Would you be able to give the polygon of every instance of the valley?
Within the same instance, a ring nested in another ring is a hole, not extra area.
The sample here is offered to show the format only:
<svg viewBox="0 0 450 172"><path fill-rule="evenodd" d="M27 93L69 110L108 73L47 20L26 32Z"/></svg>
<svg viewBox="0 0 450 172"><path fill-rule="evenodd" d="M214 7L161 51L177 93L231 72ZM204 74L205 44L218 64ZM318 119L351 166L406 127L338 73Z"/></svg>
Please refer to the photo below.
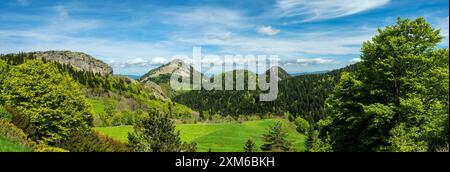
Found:
<svg viewBox="0 0 450 172"><path fill-rule="evenodd" d="M294 146L297 151L305 151L305 136L304 136L297 132L294 125L285 119L263 119L261 120L247 121L242 123L234 122L212 123L182 124L176 124L176 130L180 132L180 138L184 141L193 141L197 143L197 151L202 152L206 152L210 151L217 152L242 152L244 143L249 139L254 140L258 149L263 143L261 136L265 133L268 128L280 121L285 125L289 133L288 139L294 141ZM127 142L128 141L127 137L129 132L133 132L133 126L117 126L115 127L98 127L94 129L123 142Z"/></svg>

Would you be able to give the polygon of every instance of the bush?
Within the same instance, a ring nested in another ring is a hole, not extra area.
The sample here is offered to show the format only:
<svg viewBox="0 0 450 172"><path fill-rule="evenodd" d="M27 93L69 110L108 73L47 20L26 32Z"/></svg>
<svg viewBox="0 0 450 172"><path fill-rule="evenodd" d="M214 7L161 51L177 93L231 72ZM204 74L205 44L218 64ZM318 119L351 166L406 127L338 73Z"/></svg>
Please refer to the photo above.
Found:
<svg viewBox="0 0 450 172"><path fill-rule="evenodd" d="M10 113L2 106L0 104L0 119L5 119L3 120L11 121L12 117Z"/></svg>
<svg viewBox="0 0 450 172"><path fill-rule="evenodd" d="M306 135L307 135L308 129L309 131L310 125L308 121L307 121L303 118L299 116L299 117L296 118L294 122L297 127L296 130L300 133Z"/></svg>
<svg viewBox="0 0 450 172"><path fill-rule="evenodd" d="M44 144L41 144L37 146L36 147L33 151L34 152L70 152L66 150L61 148L49 146Z"/></svg>
<svg viewBox="0 0 450 172"><path fill-rule="evenodd" d="M65 141L61 143L57 144L59 148L60 147L68 150L72 152L131 152L132 150L124 143L115 140L103 134L96 131L91 130L87 132L83 131L75 132L70 138Z"/></svg>
<svg viewBox="0 0 450 172"><path fill-rule="evenodd" d="M36 144L36 143L27 138L27 134L26 134L19 128L18 128L13 124L3 119L0 119L0 134L9 140L14 141L20 143L20 144L30 148L34 148Z"/></svg>

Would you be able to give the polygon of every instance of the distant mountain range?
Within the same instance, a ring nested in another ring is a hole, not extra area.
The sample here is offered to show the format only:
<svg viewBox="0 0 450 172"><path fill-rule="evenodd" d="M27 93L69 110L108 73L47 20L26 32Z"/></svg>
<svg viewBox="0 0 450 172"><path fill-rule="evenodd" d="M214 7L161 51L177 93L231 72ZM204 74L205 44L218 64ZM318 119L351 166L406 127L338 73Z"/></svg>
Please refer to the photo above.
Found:
<svg viewBox="0 0 450 172"><path fill-rule="evenodd" d="M132 79L137 80L142 76L140 75L127 75L115 74L115 76L120 76L127 77Z"/></svg>

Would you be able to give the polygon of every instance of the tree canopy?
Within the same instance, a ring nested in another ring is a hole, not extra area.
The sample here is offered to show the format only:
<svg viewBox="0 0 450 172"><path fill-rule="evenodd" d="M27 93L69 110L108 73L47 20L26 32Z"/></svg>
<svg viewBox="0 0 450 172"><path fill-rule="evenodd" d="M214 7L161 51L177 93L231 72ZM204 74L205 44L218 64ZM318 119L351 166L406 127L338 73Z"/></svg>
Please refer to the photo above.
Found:
<svg viewBox="0 0 450 172"><path fill-rule="evenodd" d="M90 106L85 99L77 83L72 80L69 76L60 73L55 65L38 60L30 60L22 64L14 67L6 75L1 85L2 91L0 95L6 105L13 107L19 113L28 119L35 132L28 134L34 139L40 142L45 143L50 145L67 138L72 132L80 130L87 129L92 122L92 115L90 110Z"/></svg>
<svg viewBox="0 0 450 172"><path fill-rule="evenodd" d="M448 121L449 107L448 90L449 76L448 49L438 49L437 44L443 40L439 30L432 28L422 17L412 20L399 18L396 24L379 30L377 35L362 45L361 66L356 72L343 73L340 81L326 102L330 114L329 118L330 122L326 130L330 132L330 140L333 151L433 151L440 147L448 145ZM326 132L321 131L322 138L326 138Z"/></svg>

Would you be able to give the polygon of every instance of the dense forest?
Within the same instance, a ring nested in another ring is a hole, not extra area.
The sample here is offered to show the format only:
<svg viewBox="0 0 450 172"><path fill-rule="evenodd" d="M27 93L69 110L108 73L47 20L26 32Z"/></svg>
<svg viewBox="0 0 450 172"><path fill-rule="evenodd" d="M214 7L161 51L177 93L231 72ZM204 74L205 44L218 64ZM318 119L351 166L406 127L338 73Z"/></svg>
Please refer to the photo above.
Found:
<svg viewBox="0 0 450 172"><path fill-rule="evenodd" d="M347 67L321 74L309 74L292 77L286 77L278 83L279 94L276 100L268 102L259 101L259 95L261 91L257 90L248 90L248 86L243 90L214 90L210 91L202 90L196 90L184 93L179 95L174 98L175 101L188 106L196 110L211 114L234 115L232 116L255 114L263 115L268 113L281 114L288 112L294 116L292 117L300 116L304 118L310 118L316 121L326 116L325 111L325 106L324 101L332 91L335 85L339 82L340 74L344 71L353 71L357 68L358 64L354 64ZM245 76L245 85L247 85L248 77L246 71ZM236 79L234 74L234 76L234 82Z"/></svg>

